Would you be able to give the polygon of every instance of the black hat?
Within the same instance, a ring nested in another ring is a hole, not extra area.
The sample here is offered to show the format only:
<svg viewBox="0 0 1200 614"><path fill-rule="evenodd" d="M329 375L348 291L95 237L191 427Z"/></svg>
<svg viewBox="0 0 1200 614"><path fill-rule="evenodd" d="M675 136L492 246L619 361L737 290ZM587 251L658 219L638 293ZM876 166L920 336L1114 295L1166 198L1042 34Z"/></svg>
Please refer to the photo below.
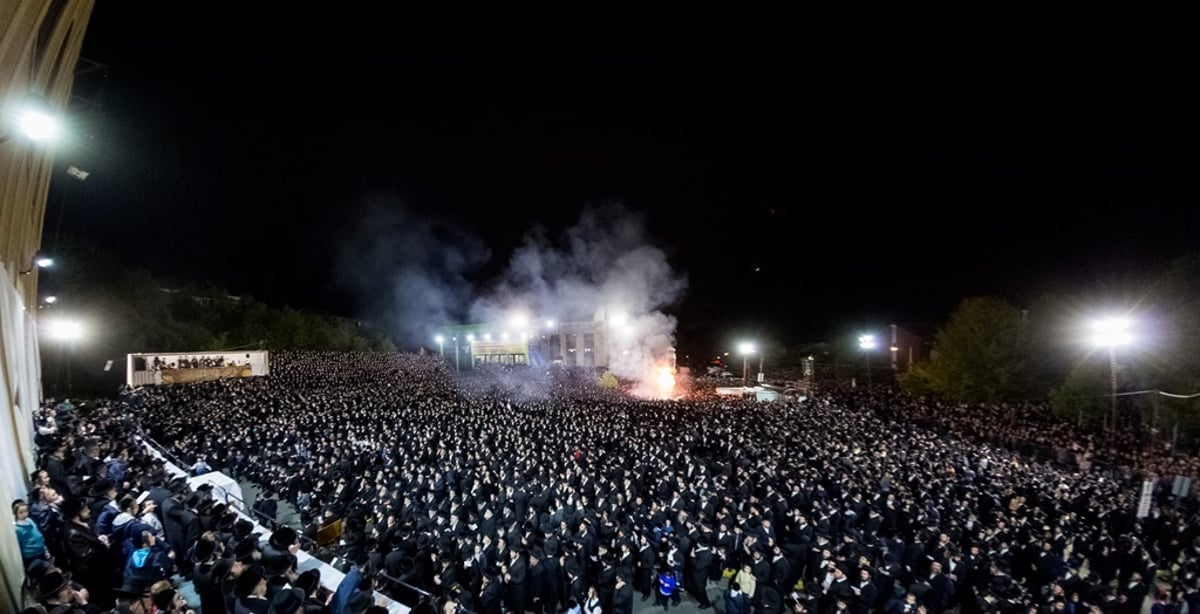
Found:
<svg viewBox="0 0 1200 614"><path fill-rule="evenodd" d="M234 513L225 513L218 516L215 527L217 531L227 533L232 533L237 517Z"/></svg>
<svg viewBox="0 0 1200 614"><path fill-rule="evenodd" d="M133 599L137 599L150 596L150 590L148 586L143 587L129 582L127 582L120 587L113 590L114 595L120 598Z"/></svg>
<svg viewBox="0 0 1200 614"><path fill-rule="evenodd" d="M234 558L239 561L244 562L249 562L257 551L257 544L253 537L247 537L240 540L234 550Z"/></svg>
<svg viewBox="0 0 1200 614"><path fill-rule="evenodd" d="M263 568L259 566L254 566L245 570L236 580L234 594L238 597L245 597L251 594L260 581L264 580L264 575Z"/></svg>
<svg viewBox="0 0 1200 614"><path fill-rule="evenodd" d="M250 535L254 527L253 523L243 518L239 518L233 528L233 534L236 539L244 539Z"/></svg>
<svg viewBox="0 0 1200 614"><path fill-rule="evenodd" d="M285 575L293 566L292 556L288 553L287 555L275 556L266 561L266 575L269 577L276 577Z"/></svg>
<svg viewBox="0 0 1200 614"><path fill-rule="evenodd" d="M167 484L167 488L174 494L182 493L188 489L188 485L186 479L181 476L173 479Z"/></svg>
<svg viewBox="0 0 1200 614"><path fill-rule="evenodd" d="M81 500L73 498L64 501L61 506L62 512L65 519L70 520L74 519L85 507L85 506Z"/></svg>
<svg viewBox="0 0 1200 614"><path fill-rule="evenodd" d="M68 581L61 571L54 571L42 576L38 582L38 590L41 601L56 597L60 592L68 586Z"/></svg>
<svg viewBox="0 0 1200 614"><path fill-rule="evenodd" d="M295 588L281 590L276 594L268 610L268 614L294 614L298 608L302 605L306 595L301 589Z"/></svg>
<svg viewBox="0 0 1200 614"><path fill-rule="evenodd" d="M203 499L201 495L195 492L193 492L185 499L184 504L186 508L192 509L197 508Z"/></svg>
<svg viewBox="0 0 1200 614"><path fill-rule="evenodd" d="M213 490L213 485L208 482L201 484L194 489L198 492L209 492Z"/></svg>
<svg viewBox="0 0 1200 614"><path fill-rule="evenodd" d="M36 582L38 580L53 568L53 564L49 561L47 559L39 558L30 563L28 568L26 570L26 575L32 582Z"/></svg>
<svg viewBox="0 0 1200 614"><path fill-rule="evenodd" d="M174 588L167 588L154 595L152 600L155 606L161 611L165 611L171 608L175 598L176 592Z"/></svg>
<svg viewBox="0 0 1200 614"><path fill-rule="evenodd" d="M216 542L211 540L202 538L195 543L193 555L193 561L201 563L208 562L214 556L216 549Z"/></svg>
<svg viewBox="0 0 1200 614"><path fill-rule="evenodd" d="M270 537L269 542L272 547L282 550L284 550L296 543L297 537L297 532L289 526L284 525L275 530Z"/></svg>
<svg viewBox="0 0 1200 614"><path fill-rule="evenodd" d="M220 583L227 576L229 576L229 570L232 570L233 566L233 559L225 559L221 558L212 564L212 582Z"/></svg>
<svg viewBox="0 0 1200 614"><path fill-rule="evenodd" d="M294 582L292 582L293 587L298 588L304 592L306 597L312 595L320 584L320 574L319 570L314 568L301 573Z"/></svg>
<svg viewBox="0 0 1200 614"><path fill-rule="evenodd" d="M88 491L88 496L93 498L105 497L109 490L115 488L114 484L108 479L100 479L91 485Z"/></svg>

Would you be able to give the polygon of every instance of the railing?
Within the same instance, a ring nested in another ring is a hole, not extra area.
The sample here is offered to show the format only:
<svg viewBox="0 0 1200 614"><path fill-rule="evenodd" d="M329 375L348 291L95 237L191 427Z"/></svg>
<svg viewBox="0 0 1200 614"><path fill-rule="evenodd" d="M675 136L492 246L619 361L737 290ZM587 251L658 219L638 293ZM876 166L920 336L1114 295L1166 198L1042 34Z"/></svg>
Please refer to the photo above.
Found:
<svg viewBox="0 0 1200 614"><path fill-rule="evenodd" d="M409 600L402 599L396 594L395 589L389 586L388 593L392 598L413 609L422 604L428 604L434 606L436 610L441 613L442 609L438 603L439 599L431 593L409 583L389 575L384 571L376 571L375 576L384 580L393 585L397 585L402 588L406 589L416 595L415 601L409 606ZM455 610L455 614L475 614L475 612L461 605Z"/></svg>
<svg viewBox="0 0 1200 614"><path fill-rule="evenodd" d="M226 504L228 505L230 497L235 500L240 504L239 509L255 518L259 523L269 527L272 532L278 529L281 523L256 509L246 505L244 500L231 493L226 492Z"/></svg>
<svg viewBox="0 0 1200 614"><path fill-rule="evenodd" d="M187 465L167 450L167 449L152 438L144 434L137 435L135 436L148 443L167 459L186 473L187 471Z"/></svg>

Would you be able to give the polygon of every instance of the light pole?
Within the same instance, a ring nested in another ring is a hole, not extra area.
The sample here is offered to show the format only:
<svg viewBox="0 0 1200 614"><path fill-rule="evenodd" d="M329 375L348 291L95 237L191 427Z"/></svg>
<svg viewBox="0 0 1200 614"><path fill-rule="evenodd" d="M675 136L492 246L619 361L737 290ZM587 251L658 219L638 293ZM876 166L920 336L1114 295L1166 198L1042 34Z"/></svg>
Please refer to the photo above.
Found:
<svg viewBox="0 0 1200 614"><path fill-rule="evenodd" d="M1115 357L1115 348L1119 345L1129 344L1132 340L1132 336L1129 331L1130 323L1127 318L1108 318L1094 321L1092 325L1094 333L1092 340L1095 345L1101 347L1107 347L1109 355L1110 371L1110 387L1111 405L1110 427L1114 432L1117 428L1118 406L1117 389L1118 391L1117 368Z"/></svg>
<svg viewBox="0 0 1200 614"><path fill-rule="evenodd" d="M459 344L457 340L457 336L452 336L452 340L454 341L455 350L456 368L456 373L460 371L459 358Z"/></svg>
<svg viewBox="0 0 1200 614"><path fill-rule="evenodd" d="M436 335L435 340L439 346L439 353L443 360L445 356L444 351L444 337L441 335Z"/></svg>
<svg viewBox="0 0 1200 614"><path fill-rule="evenodd" d="M746 388L748 375L748 356L754 353L756 348L754 344L749 342L743 342L739 344L739 351L743 356L743 388Z"/></svg>
<svg viewBox="0 0 1200 614"><path fill-rule="evenodd" d="M864 352L867 373L868 391L872 388L870 357L870 351L874 349L877 343L874 335L869 334L859 335L858 341L860 349Z"/></svg>

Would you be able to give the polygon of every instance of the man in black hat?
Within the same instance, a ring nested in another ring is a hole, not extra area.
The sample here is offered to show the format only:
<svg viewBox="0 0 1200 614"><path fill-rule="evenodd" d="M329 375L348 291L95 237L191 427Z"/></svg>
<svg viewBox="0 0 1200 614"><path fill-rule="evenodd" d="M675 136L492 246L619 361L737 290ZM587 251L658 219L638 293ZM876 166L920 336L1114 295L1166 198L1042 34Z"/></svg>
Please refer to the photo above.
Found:
<svg viewBox="0 0 1200 614"><path fill-rule="evenodd" d="M252 510L259 521L269 527L275 526L277 521L277 516L278 504L272 491L266 490L252 506Z"/></svg>
<svg viewBox="0 0 1200 614"><path fill-rule="evenodd" d="M93 598L98 604L111 602L110 587L118 584L117 577L113 572L116 567L111 556L107 544L97 536L90 522L91 510L76 498L64 502L64 512L67 522L63 535L66 550L76 577L84 586L92 587Z"/></svg>
<svg viewBox="0 0 1200 614"><path fill-rule="evenodd" d="M171 535L168 530L168 539L173 550L182 553L199 539L202 533L200 519L196 510L202 499L201 494L193 492L183 499L180 504L172 508L168 515L175 519L178 533L176 537L178 541L170 541ZM193 567L192 560L182 557L177 563L180 575L189 576Z"/></svg>
<svg viewBox="0 0 1200 614"><path fill-rule="evenodd" d="M320 612L324 612L324 600L319 598L318 594L320 587L320 574L319 570L314 568L306 571L298 575L296 579L292 583L293 587L301 590L305 596L303 604L306 612L313 611Z"/></svg>
<svg viewBox="0 0 1200 614"><path fill-rule="evenodd" d="M236 611L251 614L267 614L270 604L266 597L267 581L262 568L258 566L254 566L247 569L238 576L235 582L234 594L236 598Z"/></svg>
<svg viewBox="0 0 1200 614"><path fill-rule="evenodd" d="M113 591L116 601L118 607L125 606L129 612L151 612L154 607L149 587L140 587L127 583ZM218 612L224 611L219 609Z"/></svg>
<svg viewBox="0 0 1200 614"><path fill-rule="evenodd" d="M634 593L633 588L628 582L627 573L624 571L620 571L616 574L615 581L615 588L612 605L612 610L613 614L632 614L633 608L633 597Z"/></svg>
<svg viewBox="0 0 1200 614"><path fill-rule="evenodd" d="M108 479L100 479L89 488L88 497L93 501L90 505L92 516L95 520L95 527L97 535L109 536L112 532L113 521L120 512L117 500L118 490L116 485Z"/></svg>
<svg viewBox="0 0 1200 614"><path fill-rule="evenodd" d="M298 533L290 527L284 525L273 531L266 545L262 547L262 560L264 565L271 566L276 559L283 559L288 561L294 566L296 557L295 553L299 550Z"/></svg>
<svg viewBox="0 0 1200 614"><path fill-rule="evenodd" d="M304 610L304 600L305 594L301 589L295 588L289 588L278 591L271 600L271 604L267 614L298 614Z"/></svg>
<svg viewBox="0 0 1200 614"><path fill-rule="evenodd" d="M264 559L265 565L265 572L268 584L266 598L270 600L291 581L292 573L294 567L293 563L294 559L288 557L281 556L270 559L269 561Z"/></svg>
<svg viewBox="0 0 1200 614"><path fill-rule="evenodd" d="M529 552L527 599L527 609L537 614L544 612L552 614L557 612L554 594L552 585L556 580L550 577L544 561L544 553L535 548Z"/></svg>
<svg viewBox="0 0 1200 614"><path fill-rule="evenodd" d="M525 608L525 588L527 577L527 564L521 557L521 553L515 548L510 551L510 558L507 565L504 569L505 595L508 610L512 612L522 612Z"/></svg>
<svg viewBox="0 0 1200 614"><path fill-rule="evenodd" d="M495 573L486 573L483 578L480 598L481 609L480 614L502 614L502 605L504 594L499 576ZM495 569L490 569L489 572L495 572Z"/></svg>
<svg viewBox="0 0 1200 614"><path fill-rule="evenodd" d="M61 606L76 605L76 592L71 586L69 581L62 572L57 570L46 573L38 582L39 602L50 611Z"/></svg>
<svg viewBox="0 0 1200 614"><path fill-rule="evenodd" d="M701 536L691 554L691 566L689 571L690 589L694 596L699 602L699 610L709 609L712 605L707 594L707 581L709 573L709 568L713 563L713 557L709 545L709 540L707 536Z"/></svg>
<svg viewBox="0 0 1200 614"><path fill-rule="evenodd" d="M232 563L232 559L218 558L218 553L224 547L216 542L203 538L196 543L194 550L196 566L193 571L193 585L200 598L202 612L216 611L220 612L224 607L224 595L222 589L222 581L229 572Z"/></svg>

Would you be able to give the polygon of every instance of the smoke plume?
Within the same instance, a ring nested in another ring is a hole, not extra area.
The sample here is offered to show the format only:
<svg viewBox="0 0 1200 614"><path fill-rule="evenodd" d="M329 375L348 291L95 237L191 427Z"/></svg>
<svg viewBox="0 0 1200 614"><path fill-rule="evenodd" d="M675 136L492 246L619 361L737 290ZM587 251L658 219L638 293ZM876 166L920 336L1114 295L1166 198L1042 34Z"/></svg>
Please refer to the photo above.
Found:
<svg viewBox="0 0 1200 614"><path fill-rule="evenodd" d="M610 333L611 368L617 376L642 381L656 377L654 364L666 358L675 344L676 319L663 311L678 301L686 288L686 278L672 268L664 251L650 244L642 216L616 205L584 209L577 223L554 239L540 228L530 232L512 256L507 270L470 308L473 322L508 322L516 313L535 320L576 321L603 320Z"/></svg>
<svg viewBox="0 0 1200 614"><path fill-rule="evenodd" d="M676 319L664 311L679 301L687 285L685 276L672 268L664 251L651 244L642 216L618 205L585 208L575 224L554 236L544 228L532 228L513 252L504 272L490 282L476 287L470 281L492 253L482 241L459 230L453 224L416 216L403 209L379 204L370 208L342 253L343 277L360 295L360 305L395 331L402 345L417 344L428 347L432 329L447 323L508 323L517 315L528 319L531 326L543 326L548 319L557 322L603 321L610 341L610 368L619 377L643 381L653 388L657 365L670 356L675 342Z"/></svg>

